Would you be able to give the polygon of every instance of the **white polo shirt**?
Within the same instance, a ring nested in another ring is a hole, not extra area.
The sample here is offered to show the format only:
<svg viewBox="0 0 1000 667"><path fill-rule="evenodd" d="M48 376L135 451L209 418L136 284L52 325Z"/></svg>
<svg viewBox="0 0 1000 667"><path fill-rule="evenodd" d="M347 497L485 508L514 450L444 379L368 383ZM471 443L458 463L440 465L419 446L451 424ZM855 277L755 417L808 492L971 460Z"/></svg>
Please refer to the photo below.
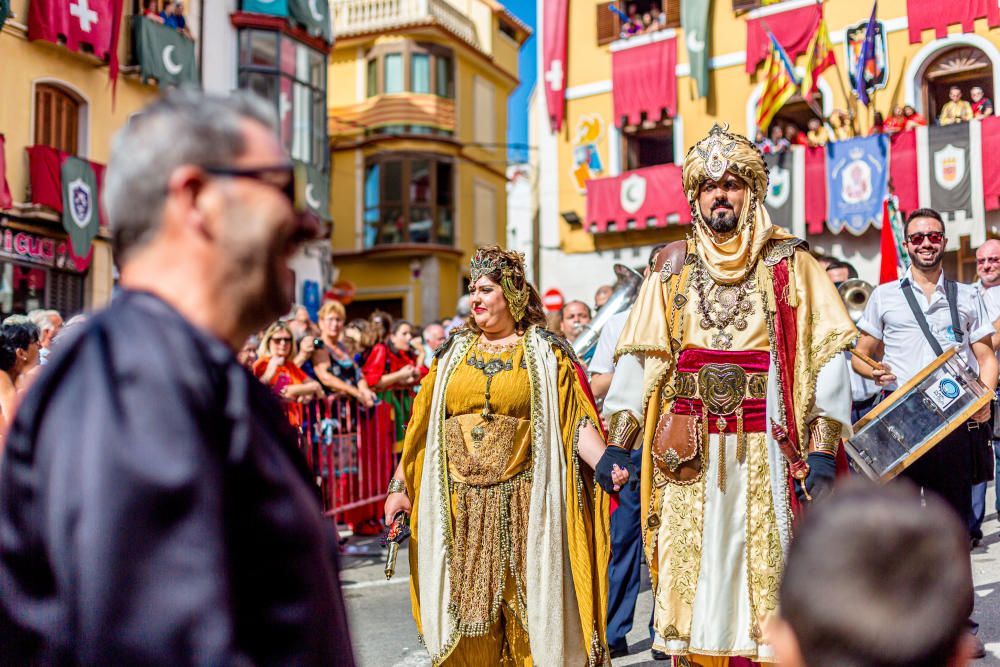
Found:
<svg viewBox="0 0 1000 667"><path fill-rule="evenodd" d="M943 271L939 278L934 292L929 302L921 289L912 280L911 271L907 270L903 279L882 284L875 288L860 320L857 325L860 330L883 342L884 346L884 360L890 367L900 386L905 383L937 357L912 313L902 290L904 281L908 281L908 289L912 290L928 324L931 333L938 341L943 349L954 347L957 339L952 329L951 315L945 292ZM964 334L958 353L974 372L978 372L978 365L970 347L971 343L992 335L994 330L988 318L982 296L973 285L958 283L957 290L959 324Z"/></svg>
<svg viewBox="0 0 1000 667"><path fill-rule="evenodd" d="M609 373L615 371L614 354L619 339L626 323L630 310L628 309L612 316L606 323L599 337L594 354L588 366L588 372L592 374L600 374Z"/></svg>

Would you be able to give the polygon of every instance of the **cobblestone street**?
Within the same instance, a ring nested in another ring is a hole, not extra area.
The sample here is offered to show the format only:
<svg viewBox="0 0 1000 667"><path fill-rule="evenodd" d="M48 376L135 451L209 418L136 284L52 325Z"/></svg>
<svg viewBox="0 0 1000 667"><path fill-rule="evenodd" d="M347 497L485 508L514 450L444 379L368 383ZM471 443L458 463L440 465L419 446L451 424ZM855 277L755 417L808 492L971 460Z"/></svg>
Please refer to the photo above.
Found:
<svg viewBox="0 0 1000 667"><path fill-rule="evenodd" d="M422 667L431 663L418 640L410 609L406 552L400 552L396 576L390 581L386 581L383 573L384 555L376 537L349 541L348 553L342 560L342 577L351 620L355 651L361 667ZM977 667L1000 667L1000 524L995 513L989 513L983 527L985 539L973 553L973 571L975 580L976 608L973 618L980 623L980 635L987 648L987 657L974 663ZM631 655L613 661L614 666L639 665L665 665L650 659L650 642L646 629L652 605L648 579L644 577L643 588L638 600L633 629L629 636ZM987 507L993 508L993 492L991 487Z"/></svg>

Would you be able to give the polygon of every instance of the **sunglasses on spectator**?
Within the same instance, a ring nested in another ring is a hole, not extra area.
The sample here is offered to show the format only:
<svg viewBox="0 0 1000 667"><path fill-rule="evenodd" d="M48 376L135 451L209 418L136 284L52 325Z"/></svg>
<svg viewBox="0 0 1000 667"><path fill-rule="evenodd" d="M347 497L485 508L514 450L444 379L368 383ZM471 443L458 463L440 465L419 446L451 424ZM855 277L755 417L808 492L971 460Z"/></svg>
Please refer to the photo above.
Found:
<svg viewBox="0 0 1000 667"><path fill-rule="evenodd" d="M203 167L205 172L215 176L235 178L245 178L257 181L275 188L282 192L294 207L296 203L296 175L297 171L292 162L278 165L256 168Z"/></svg>
<svg viewBox="0 0 1000 667"><path fill-rule="evenodd" d="M976 263L979 266L990 264L995 264L1000 263L1000 257L996 256L991 257L977 258Z"/></svg>
<svg viewBox="0 0 1000 667"><path fill-rule="evenodd" d="M932 244L937 245L941 244L944 238L944 232L933 231L935 232L919 232L911 234L907 237L908 242L916 246L921 245L925 239L929 240Z"/></svg>
<svg viewBox="0 0 1000 667"><path fill-rule="evenodd" d="M278 344L290 344L292 339L288 337L275 337L271 339L271 343Z"/></svg>

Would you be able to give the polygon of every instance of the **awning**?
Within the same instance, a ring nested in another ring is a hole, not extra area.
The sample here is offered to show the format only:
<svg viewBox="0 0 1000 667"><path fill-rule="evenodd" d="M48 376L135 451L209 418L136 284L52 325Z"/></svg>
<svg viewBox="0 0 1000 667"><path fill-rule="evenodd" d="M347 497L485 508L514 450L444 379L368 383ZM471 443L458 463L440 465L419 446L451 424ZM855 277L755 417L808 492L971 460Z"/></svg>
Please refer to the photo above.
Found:
<svg viewBox="0 0 1000 667"><path fill-rule="evenodd" d="M677 55L676 40L671 38L636 47L623 49L612 53L613 85L612 89L615 120L616 126L621 127L624 118L626 124L637 125L642 121L641 114L645 112L646 119L655 122L674 116L677 110L677 94L676 73Z"/></svg>
<svg viewBox="0 0 1000 667"><path fill-rule="evenodd" d="M1000 9L996 0L962 0L958 2L940 2L936 0L907 0L907 15L910 44L922 42L921 34L923 30L933 28L938 39L948 36L948 25L961 24L963 32L969 33L974 32L974 20L987 17L989 27L994 28L1000 25Z"/></svg>
<svg viewBox="0 0 1000 667"><path fill-rule="evenodd" d="M793 61L799 55L806 52L822 16L821 4L817 3L809 6L787 11L780 11L757 18L747 20L746 72L753 73L759 64L766 58L770 44L767 32L768 28Z"/></svg>
<svg viewBox="0 0 1000 667"><path fill-rule="evenodd" d="M630 171L619 176L587 180L587 229L593 233L600 233L662 227L672 224L687 224L692 221L689 203L683 190L680 166L667 164Z"/></svg>

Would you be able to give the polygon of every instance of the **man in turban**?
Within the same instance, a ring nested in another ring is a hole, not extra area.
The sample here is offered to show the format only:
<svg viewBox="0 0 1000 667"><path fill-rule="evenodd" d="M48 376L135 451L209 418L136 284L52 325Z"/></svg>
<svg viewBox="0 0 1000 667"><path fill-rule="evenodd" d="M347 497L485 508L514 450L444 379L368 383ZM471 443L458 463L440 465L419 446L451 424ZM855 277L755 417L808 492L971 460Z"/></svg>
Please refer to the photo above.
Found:
<svg viewBox="0 0 1000 667"><path fill-rule="evenodd" d="M794 520L804 506L829 492L837 467L847 465L839 443L850 433L850 378L845 351L857 334L835 288L801 241L772 224L764 206L769 177L762 155L750 141L717 125L686 156L682 174L694 221L691 237L665 246L638 296L617 347L618 367L605 404L609 418L609 444L643 446L642 505L644 543L655 599L653 651L688 657L689 664L715 667L737 657L766 662L775 660L761 630L776 608L779 582Z"/></svg>

